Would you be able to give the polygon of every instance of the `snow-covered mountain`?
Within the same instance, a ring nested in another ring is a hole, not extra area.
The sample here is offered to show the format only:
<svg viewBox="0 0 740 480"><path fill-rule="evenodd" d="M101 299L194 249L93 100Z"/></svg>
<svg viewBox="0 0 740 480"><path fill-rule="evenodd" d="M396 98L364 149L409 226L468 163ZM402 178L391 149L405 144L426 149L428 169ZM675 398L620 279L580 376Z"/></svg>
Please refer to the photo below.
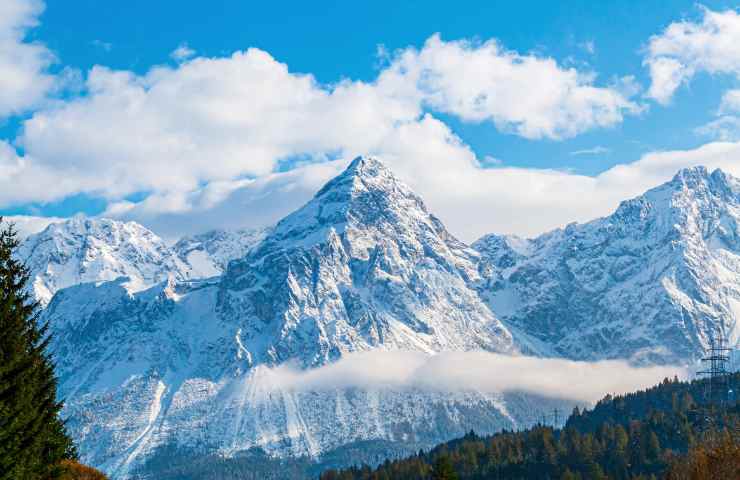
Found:
<svg viewBox="0 0 740 480"><path fill-rule="evenodd" d="M496 314L511 328L521 344L538 353L579 359L630 358L647 362L681 362L698 358L720 329L734 346L738 343L740 302L740 181L718 170L710 174L704 167L683 169L669 182L621 204L615 214L580 225L573 224L531 240L489 235L473 244L487 258L486 281L481 289L483 296Z"/></svg>
<svg viewBox="0 0 740 480"><path fill-rule="evenodd" d="M176 279L186 279L188 268L157 235L135 222L126 223L107 219L90 219L83 216L76 216L64 222L51 224L42 231L26 238L19 247L18 257L25 261L30 271L33 292L42 305L46 305L58 290L82 283L114 280L120 277L127 277L125 284L131 292L147 288L172 276Z"/></svg>
<svg viewBox="0 0 740 480"><path fill-rule="evenodd" d="M212 233L185 239L172 248L156 247L161 255L133 270L148 288L130 288L130 280L72 276L55 295L42 315L51 323L65 411L84 460L124 479L164 448L197 453L216 451L228 456L257 446L270 454L320 457L355 442L382 441L413 448L441 441L469 430L484 431L521 424L534 408L530 398L475 392L444 394L412 390L337 388L314 391L296 390L276 381L274 367L291 363L304 368L329 364L349 353L380 349L426 352L477 350L589 359L624 357L643 362L689 362L698 356L716 330L722 327L737 344L736 313L740 312L740 183L719 171L682 170L674 180L620 206L612 216L527 239L489 235L470 247L454 238L426 208L422 200L375 158L361 157L319 191L310 202L265 232ZM60 242L70 258L79 256L87 242ZM132 258L127 249L115 248L110 258ZM162 264L162 276L138 274Z"/></svg>
<svg viewBox="0 0 740 480"><path fill-rule="evenodd" d="M33 292L42 305L47 305L57 290L84 283L110 281L123 277L128 278L120 283L130 292L137 292L153 286L171 277L177 280L203 278L220 275L225 269L229 261L242 257L265 236L268 229L255 230L245 229L231 232L219 230L180 239L175 245L169 246L160 237L136 222L124 222L103 218L89 218L79 215L65 221L51 224L39 233L30 235L22 241L17 254L29 267Z"/></svg>
<svg viewBox="0 0 740 480"><path fill-rule="evenodd" d="M379 348L428 352L481 349L510 353L516 351L512 337L470 286L480 281L477 253L450 235L436 218L429 214L421 200L374 158L359 158L341 175L326 185L308 204L283 220L245 258L230 263L223 277L179 282L172 277L150 289L131 294L120 282L78 285L59 291L43 314L54 330L61 396L65 397L70 429L79 441L83 459L123 478L161 447L175 445L180 449L213 449L227 453L259 447L272 454L317 456L352 442L380 439L424 446L471 429L473 418L480 431L516 425L516 416L531 413L524 400L506 402L503 396L473 392L445 395L411 391L365 391L356 389L303 392L274 386L269 367L293 360L304 366L323 365L347 353Z"/></svg>
<svg viewBox="0 0 740 480"><path fill-rule="evenodd" d="M450 235L436 217L428 213L421 199L375 158L357 158L345 172L328 183L307 205L280 221L269 235L243 259L232 263L222 279L219 295L219 311L222 317L238 323L244 355L255 363L277 363L298 357L305 366L322 364L348 352L377 348L433 351L478 349L514 351L512 337L470 286L479 280L476 252Z"/></svg>
<svg viewBox="0 0 740 480"><path fill-rule="evenodd" d="M195 278L202 278L219 275L225 271L229 262L243 257L267 235L270 229L242 229L235 231L215 230L200 234L182 238L172 247L180 259L190 267L191 276Z"/></svg>

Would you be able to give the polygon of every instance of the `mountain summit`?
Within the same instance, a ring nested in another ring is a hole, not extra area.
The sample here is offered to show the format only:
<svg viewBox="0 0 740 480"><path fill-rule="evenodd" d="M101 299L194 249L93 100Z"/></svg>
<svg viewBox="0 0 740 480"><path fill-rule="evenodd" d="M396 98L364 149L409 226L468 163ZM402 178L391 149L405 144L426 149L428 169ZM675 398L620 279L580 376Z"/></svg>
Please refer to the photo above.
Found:
<svg viewBox="0 0 740 480"><path fill-rule="evenodd" d="M254 361L273 363L299 358L305 366L322 364L339 357L343 353L379 347L430 352L474 348L510 352L514 349L511 335L479 299L471 284L478 280L477 253L449 234L439 220L428 213L421 199L391 173L383 163L371 156L354 159L346 171L323 187L306 205L279 222L271 233L243 259L232 264L222 279L219 310L226 321L238 320L242 334L241 341Z"/></svg>

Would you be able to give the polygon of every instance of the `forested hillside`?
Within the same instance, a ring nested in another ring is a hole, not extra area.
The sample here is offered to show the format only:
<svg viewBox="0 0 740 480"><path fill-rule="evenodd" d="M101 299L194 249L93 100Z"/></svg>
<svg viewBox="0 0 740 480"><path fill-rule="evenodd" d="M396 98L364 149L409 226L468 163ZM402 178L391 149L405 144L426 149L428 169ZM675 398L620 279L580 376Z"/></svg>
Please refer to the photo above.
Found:
<svg viewBox="0 0 740 480"><path fill-rule="evenodd" d="M462 438L442 444L433 449L402 460L388 461L374 469L367 467L355 467L341 471L329 470L321 474L321 480L453 479L603 479L662 478L673 465L673 478L706 478L676 476L676 471L689 471L688 464L695 465L699 462L725 462L717 468L738 472L738 434L740 426L740 405L732 392L724 395L723 401L707 402L705 393L706 381L683 382L669 379L650 389L616 397L607 396L592 409L573 412L562 429L540 424L522 431L507 431L483 438L472 432ZM723 454L706 455L709 448L718 448ZM737 386L740 375L734 374L729 384ZM696 468L706 472L711 468L708 463ZM691 448L693 454L684 458Z"/></svg>

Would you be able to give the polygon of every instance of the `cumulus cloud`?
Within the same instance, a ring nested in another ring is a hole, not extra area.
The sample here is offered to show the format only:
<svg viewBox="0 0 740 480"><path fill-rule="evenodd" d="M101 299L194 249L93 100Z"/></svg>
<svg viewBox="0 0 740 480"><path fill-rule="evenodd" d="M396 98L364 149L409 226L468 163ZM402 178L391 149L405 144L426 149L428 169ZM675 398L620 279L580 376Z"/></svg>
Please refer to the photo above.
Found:
<svg viewBox="0 0 740 480"><path fill-rule="evenodd" d="M386 65L373 82L344 80L333 85L320 85L311 75L294 73L263 50L251 49L221 58L192 58L173 66L159 66L142 75L97 66L87 73L81 95L49 104L25 121L16 145L23 148L23 156L9 143L0 141L0 205L53 201L81 192L109 200L107 215L138 220L169 238L207 228L253 226L271 224L304 202L356 154L376 154L385 160L393 170L423 196L431 209L460 237L470 242L484 233L495 232L534 235L572 221L584 221L610 212L622 200L670 178L679 167L701 163L715 164L733 171L735 144L712 144L694 151L651 154L636 162L590 177L562 171L513 168L501 164L491 170L434 112L445 112L472 122L491 121L500 129L530 138L564 138L592 128L606 127L641 109L630 99L637 89L630 78L609 86L596 86L594 74L560 66L554 59L509 51L496 42L445 41L433 35L421 49L409 48L387 55ZM656 158L663 158L660 168L654 166Z"/></svg>
<svg viewBox="0 0 740 480"><path fill-rule="evenodd" d="M276 389L304 391L315 391L350 388L371 389L418 389L432 391L479 391L489 393L507 393L520 392L538 394L546 397L583 402L594 402L607 394L620 394L652 386L666 377L678 376L685 378L687 373L682 367L633 367L622 361L579 362L570 360L501 355L487 352L454 352L431 355L415 352L377 351L350 354L334 363L314 369L300 370L288 365L282 365L272 369L265 367L270 383Z"/></svg>
<svg viewBox="0 0 740 480"><path fill-rule="evenodd" d="M26 41L27 31L37 25L39 16L45 7L41 0L3 0L0 4L0 118L23 112L41 102L46 94L54 85L54 77L47 73L47 69L55 59L52 54L42 43Z"/></svg>
<svg viewBox="0 0 740 480"><path fill-rule="evenodd" d="M492 40L480 44L464 40L445 42L437 34L428 39L421 50L411 48L403 50L380 77L379 84L386 86L393 85L400 91L417 96L434 110L453 114L471 122L492 121L499 129L533 139L546 138L558 139L571 137L590 129L611 126L621 122L624 115L637 113L642 109L628 98L634 87L629 79L611 86L601 87L594 85L595 74L561 66L553 59L541 57L532 54L524 55L505 49L499 42Z"/></svg>
<svg viewBox="0 0 740 480"><path fill-rule="evenodd" d="M319 86L312 76L294 74L264 51L252 49L225 58L209 59L197 58L173 68L159 67L142 76L100 67L93 68L86 79L86 94L38 112L24 123L23 135L17 140L26 150L25 170L10 182L0 202L33 195L41 202L80 192L98 194L112 199L143 191L151 191L163 196L184 195L209 182L261 176L271 173L280 161L294 157L321 158L333 152L343 152L347 155L378 150L380 143L399 123L413 121L419 116L419 106L405 99L386 95L377 87L360 82L342 82L329 89ZM68 181L50 190L36 183L29 174L34 169L49 172Z"/></svg>
<svg viewBox="0 0 740 480"><path fill-rule="evenodd" d="M698 72L730 74L736 76L740 75L740 15L734 10L718 12L702 8L703 17L700 22L684 21L671 23L661 34L652 36L648 44L644 64L650 69L651 83L647 95L662 104L667 104L681 84L688 82Z"/></svg>
<svg viewBox="0 0 740 480"><path fill-rule="evenodd" d="M565 138L589 129L614 125L626 114L638 111L625 85L598 87L593 74L559 66L554 59L517 54L494 42L445 42L435 34L420 50L409 48L388 56L388 64L373 83L345 80L333 85L320 85L311 75L294 73L263 50L251 49L221 58L185 58L176 66L159 66L142 75L96 66L87 74L81 95L45 106L25 122L16 144L24 149L23 157L14 152L4 154L15 167L0 180L0 205L25 202L48 202L81 192L109 199L111 214L141 218L169 217L212 210L221 202L253 194L287 177L274 173L301 165L371 153L389 158L400 171L410 176L422 170L418 184L438 188L440 182L469 180L481 164L462 141L428 110L451 113L467 121L491 121L500 128L530 138ZM133 194L149 196L137 205L125 200ZM296 194L292 199L305 199L305 194Z"/></svg>

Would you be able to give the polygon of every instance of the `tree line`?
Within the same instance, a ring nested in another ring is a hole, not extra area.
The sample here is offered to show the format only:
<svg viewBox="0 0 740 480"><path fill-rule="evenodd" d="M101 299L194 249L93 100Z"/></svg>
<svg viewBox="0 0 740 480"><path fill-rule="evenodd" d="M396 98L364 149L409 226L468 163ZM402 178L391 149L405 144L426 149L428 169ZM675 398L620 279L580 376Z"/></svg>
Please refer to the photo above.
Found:
<svg viewBox="0 0 740 480"><path fill-rule="evenodd" d="M649 479L691 479L740 478L740 404L732 396L719 403L711 403L705 400L706 381L681 382L677 379L666 379L660 384L647 390L614 397L608 395L590 410L575 409L561 430L540 424L522 431L505 431L489 436L480 436L472 432L462 438L441 444L427 452L422 451L408 458L386 462L376 467L357 466L341 470L328 470L321 474L320 480L407 480L560 479L564 480ZM736 373L731 380L736 386L740 377Z"/></svg>

